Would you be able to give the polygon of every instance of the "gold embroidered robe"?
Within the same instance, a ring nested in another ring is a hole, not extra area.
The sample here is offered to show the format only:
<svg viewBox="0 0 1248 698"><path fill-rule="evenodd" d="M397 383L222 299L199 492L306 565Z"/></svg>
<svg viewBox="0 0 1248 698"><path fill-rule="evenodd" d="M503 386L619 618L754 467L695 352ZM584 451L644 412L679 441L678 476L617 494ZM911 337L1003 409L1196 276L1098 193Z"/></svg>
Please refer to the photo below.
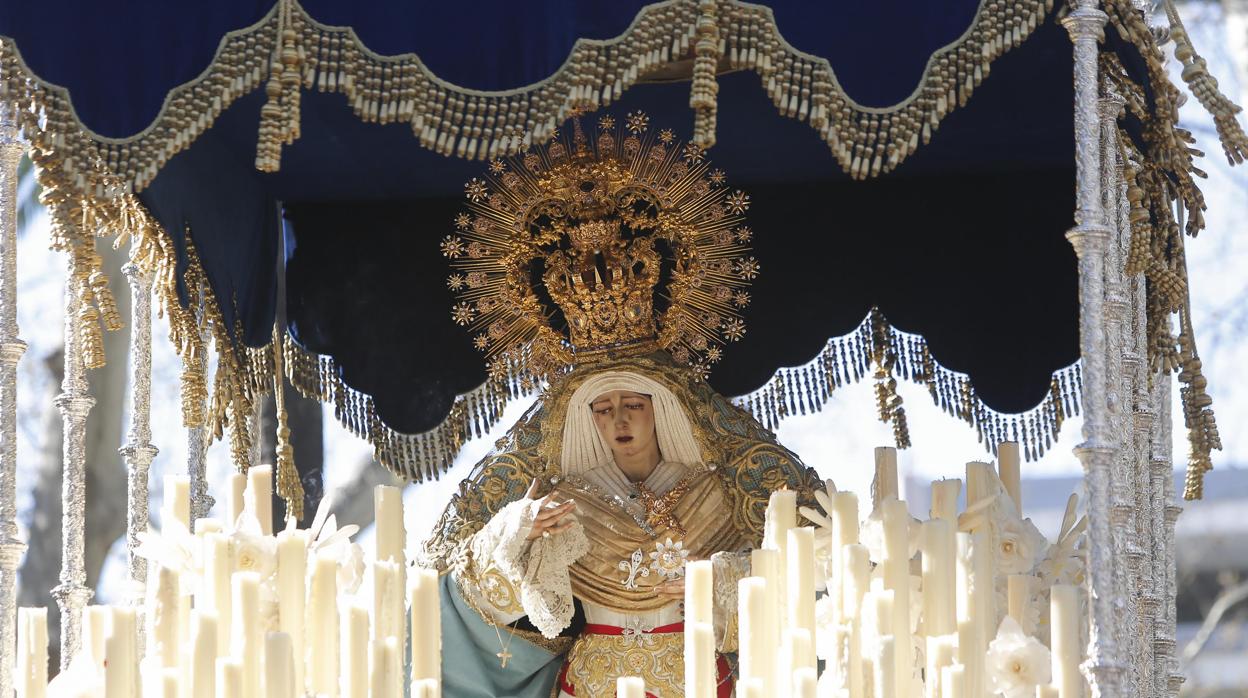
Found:
<svg viewBox="0 0 1248 698"><path fill-rule="evenodd" d="M648 692L663 698L683 695L683 632L648 632L683 621L679 600L657 595L654 586L683 575L686 560L714 559L716 587L716 640L721 650L735 650L735 583L749 571L747 557L733 554L749 547L750 541L733 526L721 479L714 472L695 471L680 464L662 463L641 487L634 487L613 464L561 481L556 488L556 498L577 501L577 524L569 531L530 543L527 558L505 559L519 549L501 538L527 536L530 526L486 526L474 550L495 562L481 570L477 579L486 579L477 597L497 621L507 622L525 614L545 633L564 621L557 616L568 611L557 597L564 593L581 601L589 626L620 628L619 634L583 633L575 639L568 654L565 677L579 696L613 696L616 677L635 674L645 678ZM571 548L579 553L567 566L566 588L558 569L557 552ZM501 537L496 532L504 527L509 531Z"/></svg>

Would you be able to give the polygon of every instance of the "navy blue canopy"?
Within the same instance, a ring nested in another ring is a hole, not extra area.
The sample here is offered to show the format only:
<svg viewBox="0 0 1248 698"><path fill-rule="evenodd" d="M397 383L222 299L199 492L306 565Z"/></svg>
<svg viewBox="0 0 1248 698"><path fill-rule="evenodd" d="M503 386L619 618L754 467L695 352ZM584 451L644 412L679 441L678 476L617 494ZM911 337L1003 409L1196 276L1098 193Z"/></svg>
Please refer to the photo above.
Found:
<svg viewBox="0 0 1248 698"><path fill-rule="evenodd" d="M1002 3L1023 20L964 105L949 104L929 136L873 177L850 177L825 132L780 113L765 77L720 57L712 161L753 198L749 217L762 270L747 317L749 331L711 375L712 385L725 394L742 395L763 385L777 368L804 363L877 306L896 327L925 336L938 363L969 374L985 404L1007 413L1028 410L1050 394L1053 373L1078 359L1076 261L1065 236L1074 206L1071 46L1053 12L1034 2ZM277 254L285 249L287 329L303 348L332 358L343 382L374 400L377 418L399 433L423 432L440 424L459 395L482 383L485 369L467 334L452 323L439 244L461 204L463 182L483 172L485 162L433 152L410 122L366 123L341 92L303 89L298 104L299 137L281 149L279 171L257 171L257 131L267 99L263 79L225 107L208 128L161 166L139 195L184 256L188 230L227 325L239 343L258 348L270 340L277 299ZM273 19L271 1L224 0L211 3L6 3L0 7L0 37L8 37L33 75L68 90L76 118L102 145L134 138L160 120L171 90L206 73L229 31L241 37ZM446 85L488 92L521 90L566 70L581 38L605 40L632 32L645 2L349 3L307 0L297 6L316 26L347 27L376 56L414 55ZM774 2L771 15L792 56L827 60L841 96L862 120L892 113L922 90L940 51L967 61L957 48L982 33L987 4L976 0L890 0L849 3ZM688 57L671 56L669 66L616 95L604 111L621 116L638 108L685 141L693 137ZM682 12L698 3L671 2L655 11ZM69 15L55 38L49 42L46 26Z"/></svg>

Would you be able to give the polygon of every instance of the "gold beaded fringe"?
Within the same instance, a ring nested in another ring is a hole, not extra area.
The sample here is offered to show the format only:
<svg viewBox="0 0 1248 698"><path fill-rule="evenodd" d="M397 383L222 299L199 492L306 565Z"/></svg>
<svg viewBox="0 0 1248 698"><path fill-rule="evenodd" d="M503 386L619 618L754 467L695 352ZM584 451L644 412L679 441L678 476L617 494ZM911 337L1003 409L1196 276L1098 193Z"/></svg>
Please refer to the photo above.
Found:
<svg viewBox="0 0 1248 698"><path fill-rule="evenodd" d="M270 172L280 169L281 147L299 138L300 90L343 93L358 118L369 123L408 123L423 146L444 155L483 160L514 153L546 140L574 108L589 111L608 106L633 85L652 76L667 76L691 59L690 105L694 112L692 142L707 148L715 143L718 72L748 70L757 74L780 114L809 123L828 144L841 167L855 178L873 177L892 170L930 137L947 114L965 102L990 71L991 62L1026 39L1051 10L1051 0L982 1L973 22L959 38L932 54L919 85L903 102L884 108L862 107L844 92L827 60L799 51L783 38L770 8L729 0L682 0L645 6L624 33L610 40L579 40L561 69L541 82L511 90L486 92L457 87L435 76L414 53L383 57L366 48L351 29L317 23L296 0L282 0L253 26L226 33L211 64L197 79L174 88L152 126L131 138L107 139L89 134L67 104L54 106L46 128L65 140L64 167L72 175L90 171L97 158L133 192L146 188L169 159L188 146L238 98L264 85L267 97L259 122L256 168ZM29 73L12 41L0 38L0 98L26 91L31 80L42 92L51 87Z"/></svg>
<svg viewBox="0 0 1248 698"><path fill-rule="evenodd" d="M1038 406L1019 414L1000 413L984 404L968 376L937 364L923 337L893 328L878 309L873 308L863 322L849 334L829 339L822 352L804 366L780 368L765 386L747 395L732 399L735 404L751 412L765 427L774 430L787 416L820 412L836 388L871 377L875 382L878 418L892 426L897 447L906 449L911 444L901 397L897 393L898 377L927 387L933 402L945 413L965 421L976 430L978 440L993 454L999 442L1018 441L1027 460L1039 459L1054 443L1065 417L1078 414L1081 402L1081 376L1078 362L1053 373L1048 394Z"/></svg>
<svg viewBox="0 0 1248 698"><path fill-rule="evenodd" d="M303 396L334 405L335 416L349 431L372 444L376 460L400 477L419 482L435 479L450 468L464 443L470 439L483 436L498 422L509 399L531 393L535 387L522 385L519 370L511 370L503 380L491 378L476 389L458 396L448 416L434 429L416 435L399 432L384 424L378 416L372 396L346 385L340 378L340 371L333 357L313 353L300 348L287 333L284 342L285 367L287 379Z"/></svg>

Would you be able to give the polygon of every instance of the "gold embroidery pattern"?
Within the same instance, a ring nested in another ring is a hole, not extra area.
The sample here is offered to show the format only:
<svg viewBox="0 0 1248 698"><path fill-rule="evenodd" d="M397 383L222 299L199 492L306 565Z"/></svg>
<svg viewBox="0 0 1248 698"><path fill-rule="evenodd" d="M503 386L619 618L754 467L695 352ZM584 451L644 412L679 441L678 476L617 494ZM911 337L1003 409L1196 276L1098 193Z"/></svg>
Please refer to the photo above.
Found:
<svg viewBox="0 0 1248 698"><path fill-rule="evenodd" d="M647 692L662 698L675 698L683 695L683 632L648 634L641 640L631 636L583 635L576 640L568 656L567 681L574 687L577 696L615 696L615 680L621 676L641 676L645 681Z"/></svg>
<svg viewBox="0 0 1248 698"><path fill-rule="evenodd" d="M686 530L674 513L676 506L688 491L694 479L692 476L684 478L679 482L668 492L660 497L642 483L636 483L640 503L647 511L647 521L651 527L666 526L682 537L687 534Z"/></svg>
<svg viewBox="0 0 1248 698"><path fill-rule="evenodd" d="M522 612L522 608L515 588L509 580L499 571L492 566L480 576L480 590L485 599L498 611L506 613Z"/></svg>

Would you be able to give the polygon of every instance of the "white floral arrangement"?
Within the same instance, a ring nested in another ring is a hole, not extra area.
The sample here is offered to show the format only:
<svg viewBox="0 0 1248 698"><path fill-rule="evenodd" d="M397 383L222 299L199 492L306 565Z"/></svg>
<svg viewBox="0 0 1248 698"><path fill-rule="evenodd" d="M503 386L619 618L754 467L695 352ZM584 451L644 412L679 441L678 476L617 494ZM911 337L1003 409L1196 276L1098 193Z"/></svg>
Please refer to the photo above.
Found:
<svg viewBox="0 0 1248 698"><path fill-rule="evenodd" d="M1029 518L1023 518L998 477L992 476L988 487L990 494L972 503L957 517L957 532L984 531L992 551L991 564L996 613L989 625L996 632L988 641L984 665L985 685L992 694L1012 698L1036 696L1037 686L1048 685L1053 680L1049 636L1050 590L1056 585L1083 585L1087 560L1086 519L1077 516L1078 495L1070 495L1056 540L1049 542ZM824 490L813 492L819 508L799 507L800 514L815 525L816 586L820 593L816 606L816 655L824 661L837 661L839 648L842 662L845 649L836 647L837 629L829 587L834 583L832 498L838 493L833 480L827 480ZM911 516L908 527L910 563L910 631L915 660L913 688L917 695L941 695L941 687L927 693L924 673L927 636L923 631L921 556L922 551L921 522ZM882 507L876 507L859 526L859 543L869 551L872 588L882 585L885 542ZM1007 581L1012 574L1030 576L1027 598L1019 619L1007 614ZM835 682L825 686L821 677L821 695L843 695L848 691L834 671L825 671L823 676ZM867 635L891 635L891 630L877 629L869 614L862 615Z"/></svg>

